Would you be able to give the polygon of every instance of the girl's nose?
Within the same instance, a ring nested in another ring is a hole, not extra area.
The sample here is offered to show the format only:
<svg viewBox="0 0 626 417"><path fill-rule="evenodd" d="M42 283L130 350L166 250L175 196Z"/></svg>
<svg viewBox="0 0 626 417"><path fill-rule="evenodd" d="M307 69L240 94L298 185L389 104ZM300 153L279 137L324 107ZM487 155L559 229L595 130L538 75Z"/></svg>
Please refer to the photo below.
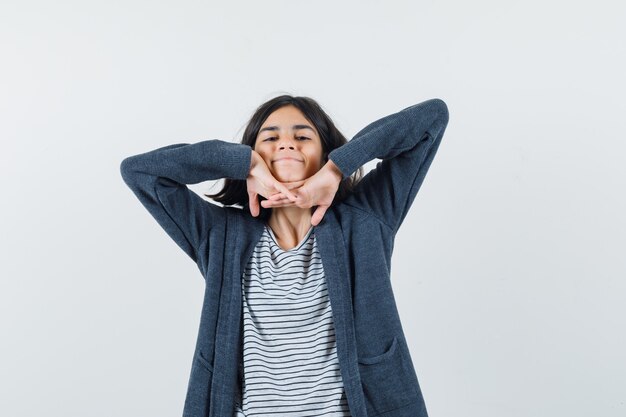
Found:
<svg viewBox="0 0 626 417"><path fill-rule="evenodd" d="M280 148L285 148L283 147L288 146L293 149L294 147L294 141L292 138L288 137L282 137L284 138L279 138L279 142Z"/></svg>

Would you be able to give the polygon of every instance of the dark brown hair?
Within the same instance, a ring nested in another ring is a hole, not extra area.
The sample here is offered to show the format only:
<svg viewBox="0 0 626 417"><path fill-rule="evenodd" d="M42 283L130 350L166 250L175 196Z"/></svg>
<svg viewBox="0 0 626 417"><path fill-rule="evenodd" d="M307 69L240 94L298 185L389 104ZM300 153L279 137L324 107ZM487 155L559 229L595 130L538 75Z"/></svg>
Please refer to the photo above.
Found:
<svg viewBox="0 0 626 417"><path fill-rule="evenodd" d="M334 149L346 144L347 140L336 127L331 119L314 99L302 96L294 96L285 94L275 97L260 105L256 110L248 122L242 137L241 143L250 146L254 149L258 133L262 125L272 112L284 106L292 105L299 109L307 120L313 124L319 135L322 143L323 161L327 162L329 153ZM208 197L225 205L239 204L245 210L249 212L249 201L246 180L226 178L222 190L214 194L204 194ZM352 175L342 180L335 195L332 204L342 201L353 191L355 185L363 177L363 168L359 167ZM260 213L258 217L265 221L270 217L272 209L260 206ZM259 203L266 198L259 195Z"/></svg>

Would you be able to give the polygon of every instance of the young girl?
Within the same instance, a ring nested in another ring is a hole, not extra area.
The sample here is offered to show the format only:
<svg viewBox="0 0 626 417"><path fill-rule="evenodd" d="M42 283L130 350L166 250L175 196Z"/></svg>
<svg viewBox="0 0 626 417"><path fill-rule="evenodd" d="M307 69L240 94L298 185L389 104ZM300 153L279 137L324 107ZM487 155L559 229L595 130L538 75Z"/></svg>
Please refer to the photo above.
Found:
<svg viewBox="0 0 626 417"><path fill-rule="evenodd" d="M262 104L250 119L240 144L213 139L190 144L176 144L126 158L121 165L122 178L165 231L197 264L206 282L202 314L183 416L375 416L427 416L425 405L398 315L389 278L394 238L427 173L448 123L447 105L440 99L427 100L373 122L348 142L321 108L312 98L283 95ZM189 190L186 185L225 177L224 189L210 197L225 207L210 203ZM376 157L383 160L363 178L361 165Z"/></svg>

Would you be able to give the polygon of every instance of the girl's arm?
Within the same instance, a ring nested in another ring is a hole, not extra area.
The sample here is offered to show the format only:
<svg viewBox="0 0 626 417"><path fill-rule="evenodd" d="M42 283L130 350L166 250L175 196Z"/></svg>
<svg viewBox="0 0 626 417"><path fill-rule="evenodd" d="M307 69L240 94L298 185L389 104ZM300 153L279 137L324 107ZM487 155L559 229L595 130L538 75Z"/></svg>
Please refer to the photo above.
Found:
<svg viewBox="0 0 626 417"><path fill-rule="evenodd" d="M201 253L207 253L208 235L213 225L226 220L223 208L202 198L185 185L224 178L246 179L250 170L252 150L250 146L213 139L191 144L183 143L170 145L147 152L125 158L120 165L120 171L124 181L159 224L177 244L203 271L204 265L199 264Z"/></svg>
<svg viewBox="0 0 626 417"><path fill-rule="evenodd" d="M372 213L395 234L405 217L424 179L441 141L449 119L447 106L442 99L431 99L411 106L373 122L360 131L347 143L329 153L329 157L341 171L344 179L365 163L375 158L382 159L375 168L366 174L357 185L355 193L346 199L345 203Z"/></svg>

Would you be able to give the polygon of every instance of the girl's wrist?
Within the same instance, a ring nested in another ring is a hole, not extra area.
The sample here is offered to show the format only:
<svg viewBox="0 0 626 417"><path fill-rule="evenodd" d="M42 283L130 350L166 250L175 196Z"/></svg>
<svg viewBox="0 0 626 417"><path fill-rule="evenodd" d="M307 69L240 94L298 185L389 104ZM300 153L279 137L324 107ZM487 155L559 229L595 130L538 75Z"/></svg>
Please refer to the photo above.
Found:
<svg viewBox="0 0 626 417"><path fill-rule="evenodd" d="M343 173L331 159L327 159L329 160L325 163L325 165L336 177L339 182L343 179Z"/></svg>
<svg viewBox="0 0 626 417"><path fill-rule="evenodd" d="M250 170L252 170L258 163L260 156L255 150L252 150L251 153L251 157Z"/></svg>

